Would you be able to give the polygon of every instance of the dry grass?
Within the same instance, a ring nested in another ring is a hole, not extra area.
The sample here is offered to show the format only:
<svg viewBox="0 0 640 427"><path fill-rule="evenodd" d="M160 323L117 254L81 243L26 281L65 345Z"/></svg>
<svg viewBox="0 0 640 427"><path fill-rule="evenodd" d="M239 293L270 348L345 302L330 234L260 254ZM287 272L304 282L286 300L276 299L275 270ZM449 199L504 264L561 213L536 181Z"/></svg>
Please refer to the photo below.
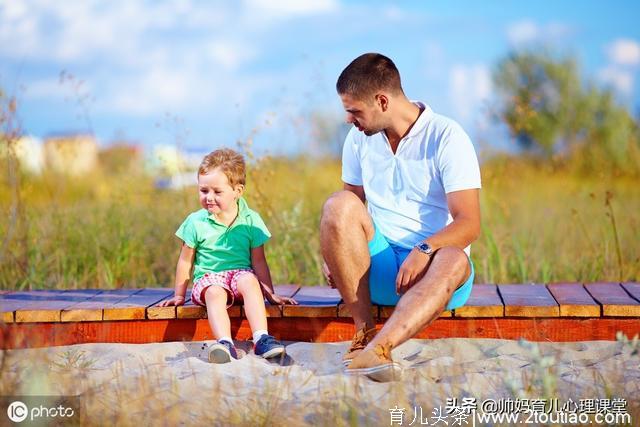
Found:
<svg viewBox="0 0 640 427"><path fill-rule="evenodd" d="M98 170L91 176L73 179L62 176L21 177L19 190L22 206L17 215L11 210L16 195L7 181L0 182L0 235L9 237L0 251L0 288L4 289L171 286L179 244L173 233L188 213L199 208L195 188L177 191L155 189L151 178L144 175L109 174ZM640 276L640 253L638 249L640 198L636 179L606 175L581 176L566 170L549 170L526 161L506 160L483 166L482 214L483 234L473 246L472 255L476 265L477 282L506 283L564 281L598 281L637 280ZM319 284L323 282L320 266L318 225L323 200L341 186L339 162L326 160L265 158L253 165L249 174L247 197L251 206L262 214L273 235L266 248L275 283Z"/></svg>

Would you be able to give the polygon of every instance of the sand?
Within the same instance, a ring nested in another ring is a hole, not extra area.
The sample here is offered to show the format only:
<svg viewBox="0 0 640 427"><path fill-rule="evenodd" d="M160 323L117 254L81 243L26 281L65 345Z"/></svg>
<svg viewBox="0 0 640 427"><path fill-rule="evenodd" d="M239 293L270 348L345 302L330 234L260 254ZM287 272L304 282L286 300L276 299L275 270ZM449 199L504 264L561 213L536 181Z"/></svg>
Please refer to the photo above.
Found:
<svg viewBox="0 0 640 427"><path fill-rule="evenodd" d="M193 425L390 425L390 410L396 407L406 409L404 425L408 425L420 407L425 417L438 407L444 407L448 398L503 399L557 397L560 401L619 397L626 399L634 410L640 391L640 357L629 344L618 342L534 343L492 339L451 338L434 340L411 340L393 351L393 356L404 368L402 381L382 384L373 382L363 377L348 377L343 374L340 360L349 343L287 343L288 358L280 363L266 361L251 354L229 364L215 365L207 362L206 346L212 342L183 342L148 344L87 344L36 349L10 350L3 353L4 361L0 389L2 395L80 395L82 424ZM240 343L240 347L250 351L250 343Z"/></svg>

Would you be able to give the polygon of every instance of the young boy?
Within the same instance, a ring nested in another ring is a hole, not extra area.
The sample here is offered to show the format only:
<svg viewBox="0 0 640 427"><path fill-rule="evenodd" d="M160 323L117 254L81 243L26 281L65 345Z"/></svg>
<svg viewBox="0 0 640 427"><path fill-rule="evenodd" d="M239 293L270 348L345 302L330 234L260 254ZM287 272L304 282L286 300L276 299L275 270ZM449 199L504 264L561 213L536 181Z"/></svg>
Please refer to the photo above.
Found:
<svg viewBox="0 0 640 427"><path fill-rule="evenodd" d="M249 208L242 196L245 186L245 162L241 155L230 149L219 149L204 157L198 171L199 200L203 209L190 214L175 233L183 242L176 270L175 297L161 303L160 306L183 305L187 288L193 267L193 287L191 297L193 303L207 308L208 318L213 334L217 341L209 347L209 362L225 363L237 358L237 351L231 338L230 321L227 310L236 300L244 301L244 310L253 334L254 353L265 358L277 357L285 353L285 347L268 333L263 292L271 304L297 304L292 298L278 296L274 293L269 269L264 252L264 244L271 236L259 214Z"/></svg>

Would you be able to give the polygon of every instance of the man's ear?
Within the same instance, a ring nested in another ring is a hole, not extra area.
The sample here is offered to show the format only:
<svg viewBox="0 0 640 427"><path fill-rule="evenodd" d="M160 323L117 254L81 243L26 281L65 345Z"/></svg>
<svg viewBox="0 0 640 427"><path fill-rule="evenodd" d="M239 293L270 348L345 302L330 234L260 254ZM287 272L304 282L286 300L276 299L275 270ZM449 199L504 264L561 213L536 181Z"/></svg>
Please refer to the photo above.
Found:
<svg viewBox="0 0 640 427"><path fill-rule="evenodd" d="M376 102L380 108L383 112L387 111L387 110L389 106L389 99L386 94L380 93L375 96Z"/></svg>

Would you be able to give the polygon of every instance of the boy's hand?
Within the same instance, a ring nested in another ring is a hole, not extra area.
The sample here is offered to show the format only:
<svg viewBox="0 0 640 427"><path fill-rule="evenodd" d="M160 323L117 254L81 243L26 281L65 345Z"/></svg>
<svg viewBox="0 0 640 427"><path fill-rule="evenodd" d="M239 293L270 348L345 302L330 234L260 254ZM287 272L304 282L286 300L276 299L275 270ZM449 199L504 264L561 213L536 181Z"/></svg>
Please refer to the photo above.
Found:
<svg viewBox="0 0 640 427"><path fill-rule="evenodd" d="M174 306L180 306L185 304L185 297L183 296L174 296L173 298L160 302L157 306L161 307Z"/></svg>
<svg viewBox="0 0 640 427"><path fill-rule="evenodd" d="M299 303L296 301L292 298L288 297L280 296L274 293L267 292L266 297L270 304L275 305L296 305Z"/></svg>
<svg viewBox="0 0 640 427"><path fill-rule="evenodd" d="M335 289L336 285L334 281L330 271L325 261L323 261L322 270L323 274L325 277L327 283L330 287Z"/></svg>

